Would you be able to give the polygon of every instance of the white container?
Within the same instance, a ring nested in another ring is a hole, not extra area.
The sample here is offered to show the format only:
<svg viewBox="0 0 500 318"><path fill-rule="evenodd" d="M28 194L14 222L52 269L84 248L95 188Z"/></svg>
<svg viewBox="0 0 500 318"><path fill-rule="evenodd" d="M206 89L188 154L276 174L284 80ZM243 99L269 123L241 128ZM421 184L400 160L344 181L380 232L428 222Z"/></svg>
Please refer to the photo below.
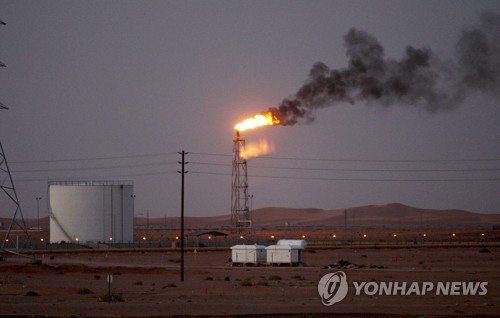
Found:
<svg viewBox="0 0 500 318"><path fill-rule="evenodd" d="M298 264L303 262L304 249L297 246L287 245L271 245L266 248L266 255L267 263L272 264Z"/></svg>
<svg viewBox="0 0 500 318"><path fill-rule="evenodd" d="M57 243L62 241L75 243L100 242L112 243L127 242L133 242L133 228L134 216L133 187L131 183L104 181L84 181L82 182L49 182L48 189L50 225L50 243Z"/></svg>
<svg viewBox="0 0 500 318"><path fill-rule="evenodd" d="M249 264L247 263L255 264L259 263L266 262L266 250L265 246L259 245L236 245L231 247L232 255L232 262L235 264Z"/></svg>
<svg viewBox="0 0 500 318"><path fill-rule="evenodd" d="M303 240L296 240L282 239L277 242L277 245L288 245L303 249L305 249L307 246L307 241Z"/></svg>

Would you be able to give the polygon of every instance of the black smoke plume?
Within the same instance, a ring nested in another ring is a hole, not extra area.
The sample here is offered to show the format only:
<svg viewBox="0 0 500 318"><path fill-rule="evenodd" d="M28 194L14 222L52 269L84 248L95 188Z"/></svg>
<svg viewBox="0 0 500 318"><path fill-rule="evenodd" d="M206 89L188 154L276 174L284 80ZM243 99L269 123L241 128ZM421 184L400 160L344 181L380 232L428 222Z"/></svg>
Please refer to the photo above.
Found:
<svg viewBox="0 0 500 318"><path fill-rule="evenodd" d="M316 110L344 102L350 103L363 102L384 106L399 105L409 105L423 108L431 112L451 110L459 106L467 96L476 91L485 92L500 96L500 15L493 13L486 13L480 16L480 22L477 27L464 29L457 41L454 58L441 59L428 48L416 48L408 46L403 57L399 60L384 58L384 48L375 37L363 31L352 29L344 36L348 66L343 69L331 69L321 61L314 64L304 85L292 96L283 100L280 105L269 109L280 120L282 125L293 125L299 122L306 123L313 121Z"/></svg>

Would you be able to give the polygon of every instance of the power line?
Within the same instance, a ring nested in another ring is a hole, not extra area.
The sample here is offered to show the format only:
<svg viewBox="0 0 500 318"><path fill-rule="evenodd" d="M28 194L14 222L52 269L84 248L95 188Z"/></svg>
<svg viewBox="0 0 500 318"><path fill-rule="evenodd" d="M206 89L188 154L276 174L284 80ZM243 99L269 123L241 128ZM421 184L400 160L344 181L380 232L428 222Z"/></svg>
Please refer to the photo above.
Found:
<svg viewBox="0 0 500 318"><path fill-rule="evenodd" d="M491 172L500 171L500 168L486 168L464 169L359 169L337 168L314 168L292 167L268 166L251 165L250 168L269 169L292 170L317 171L329 171L352 172ZM200 162L195 162L193 161L190 163L202 165L217 166L232 166L229 164L212 163Z"/></svg>
<svg viewBox="0 0 500 318"><path fill-rule="evenodd" d="M357 159L353 158L349 159L321 158L288 157L262 156L253 158L250 160L281 160L304 161L314 161L337 162L415 162L493 162L500 161L500 158L483 158L443 159ZM47 163L90 161L109 160L123 159L140 158L175 155L178 153L176 152L167 152L163 153L155 153L120 156L91 157L42 160L35 160L13 161L10 163L15 164ZM193 155L207 156L224 157L232 157L228 154L200 152L189 152Z"/></svg>
<svg viewBox="0 0 500 318"><path fill-rule="evenodd" d="M64 178L64 180L82 180L99 178L100 179L125 178L134 177L149 176L166 175L170 174L174 174L177 172L173 171L161 171L145 173L127 174L105 175L94 176L90 176L70 177ZM43 182L54 181L60 178L34 178L30 179L28 178L26 179L16 179L16 182Z"/></svg>
<svg viewBox="0 0 500 318"><path fill-rule="evenodd" d="M125 159L150 157L165 156L173 155L178 154L175 152L170 152L166 153L159 153L143 154L123 156L119 156L97 157L77 158L69 159L64 159L42 160L36 160L16 161L12 161L12 163L19 164L43 163L51 163L70 162L89 161L108 160Z"/></svg>
<svg viewBox="0 0 500 318"><path fill-rule="evenodd" d="M249 175L249 177L256 178L284 179L305 180L335 181L350 181L373 182L457 182L480 181L500 181L500 178L464 178L442 179L396 179L374 178L334 178L312 177L303 177L283 176L261 175ZM231 174L225 173L206 172L198 171L189 171L194 174L210 175L231 176Z"/></svg>
<svg viewBox="0 0 500 318"><path fill-rule="evenodd" d="M17 173L38 172L42 172L75 171L81 171L98 170L109 169L132 168L147 167L165 165L169 165L178 164L175 162L157 162L155 163L140 164L120 165L106 166L94 167L90 167L68 168L61 168L39 169L16 170L11 171Z"/></svg>
<svg viewBox="0 0 500 318"><path fill-rule="evenodd" d="M500 168L448 168L438 169L432 168L428 169L412 168L407 169L377 168L316 168L269 165L260 165L251 165L251 169L271 169L275 170L333 172L382 172L415 173L486 172L499 172ZM290 176L262 175L256 174L249 177L260 178L293 179L312 180L343 181L380 181L389 182L412 181L495 181L500 180L496 178L451 178L421 179L367 178L300 177ZM254 159L291 160L320 162L318 161L333 162L382 162L386 163L405 162L417 163L424 162L491 162L499 160L494 158L472 159L434 159L412 160L392 160L351 159L347 160L341 159L307 158L277 157L258 157ZM87 167L22 169L12 171L18 173L41 173L75 171L84 171L149 167L176 164L175 162L157 162L115 165L111 165ZM154 153L123 156L95 157L66 159L25 161L18 161L15 163L51 163L92 161L118 159L141 158L176 155L176 152L168 152L164 153ZM164 172L125 174L118 174L106 176L97 176L100 178L114 178L144 176L171 173L173 172ZM197 161L191 161L192 164L203 166L219 167L228 167L232 165L228 163ZM223 157L230 157L230 155L215 153L200 153L192 152L193 155ZM41 181L48 181L44 178L33 178L29 179L19 179L18 182ZM193 173L212 175L231 175L223 173L198 171ZM70 179L88 179L94 177L79 177L81 178L70 177Z"/></svg>
<svg viewBox="0 0 500 318"><path fill-rule="evenodd" d="M291 170L316 171L328 171L351 172L493 172L500 171L500 168L477 168L455 169L370 169L348 168L315 168L293 167L271 166L252 165L251 168L266 169ZM170 165L176 164L176 162L155 162L151 163L122 165L116 165L92 167L57 168L39 169L34 169L14 170L11 172L20 173L54 172L75 171L85 171L109 169L132 168L149 167L153 166ZM202 162L191 161L192 164L215 166L231 166L231 164Z"/></svg>
<svg viewBox="0 0 500 318"><path fill-rule="evenodd" d="M340 178L318 177L305 177L283 176L250 174L249 177L256 178L281 179L306 180L338 181L359 181L398 182L451 182L458 181L456 182L475 181L500 181L500 178L450 178L446 179L442 178L430 179L404 179L382 178ZM173 174L176 172L172 170L173 171L160 171L144 173L126 174L102 175L97 176L100 178L112 178L135 177L160 175ZM40 182L49 181L53 178L29 178L25 179L17 179L16 182ZM229 173L209 172L203 171L189 171L194 174L228 176L232 175ZM64 179L82 180L96 178L92 176L82 176L78 177L68 177ZM409 171L400 171L404 173Z"/></svg>
<svg viewBox="0 0 500 318"><path fill-rule="evenodd" d="M257 157L252 159L260 159L283 160L310 161L340 162L402 162L413 163L422 162L487 162L500 161L500 158L489 158L467 159L337 159L315 158L302 158L280 157L273 157L266 156L262 157Z"/></svg>
<svg viewBox="0 0 500 318"><path fill-rule="evenodd" d="M213 156L222 157L232 157L232 155L228 154L213 153L209 153L199 152L201 153L195 152L190 152L190 154L195 155Z"/></svg>
<svg viewBox="0 0 500 318"><path fill-rule="evenodd" d="M411 162L475 162L491 162L500 161L500 158L473 158L451 159L358 159L352 158L352 159L318 158L291 157L284 157L264 156L259 157L255 157L250 160L263 160L267 159L274 160L285 160L308 161L314 161L337 162ZM231 155L218 153L201 153L191 152L191 154L209 156L227 157L231 157Z"/></svg>

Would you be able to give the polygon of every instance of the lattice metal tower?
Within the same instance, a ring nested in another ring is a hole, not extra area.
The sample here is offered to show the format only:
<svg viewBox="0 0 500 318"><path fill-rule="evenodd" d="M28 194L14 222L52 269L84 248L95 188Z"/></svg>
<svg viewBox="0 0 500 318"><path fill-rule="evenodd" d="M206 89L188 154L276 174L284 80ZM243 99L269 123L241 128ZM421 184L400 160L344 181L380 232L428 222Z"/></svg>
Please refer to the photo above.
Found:
<svg viewBox="0 0 500 318"><path fill-rule="evenodd" d="M27 241L22 243L28 243L28 245L31 249L31 242L24 219L19 201L12 177L5 154L3 146L0 139L0 217L3 216L6 211L14 211L12 215L12 219L8 226L3 239L0 245L0 249L23 256L26 256L9 250L9 247L19 248L19 234L15 238L10 236L13 230L23 232ZM0 110L6 110L9 108L1 103L0 104ZM0 62L0 67L7 67L4 63ZM0 25L7 25L1 19L0 21ZM0 228L4 226L4 224L0 224ZM33 255L33 261L35 261L34 254Z"/></svg>
<svg viewBox="0 0 500 318"><path fill-rule="evenodd" d="M31 248L31 244L19 201L8 164L1 141L0 142L0 189L4 195L1 199L2 205L4 212L13 210L12 219L8 227L4 238L1 244L1 248L4 249L11 247L18 247L18 235L14 241L14 237L11 237L11 232L14 230L23 232L28 241L23 243L28 243Z"/></svg>
<svg viewBox="0 0 500 318"><path fill-rule="evenodd" d="M250 231L252 226L251 216L249 208L248 183L247 164L247 160L242 157L245 149L245 139L241 136L239 131L236 131L236 136L233 140L232 165L232 182L231 205L231 223L237 232Z"/></svg>

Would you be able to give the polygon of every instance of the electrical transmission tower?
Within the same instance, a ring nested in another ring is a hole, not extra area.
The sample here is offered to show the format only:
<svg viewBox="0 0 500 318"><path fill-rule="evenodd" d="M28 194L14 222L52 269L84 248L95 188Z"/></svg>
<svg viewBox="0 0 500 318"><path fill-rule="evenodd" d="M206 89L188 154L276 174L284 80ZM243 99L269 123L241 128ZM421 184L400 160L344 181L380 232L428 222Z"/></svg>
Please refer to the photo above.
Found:
<svg viewBox="0 0 500 318"><path fill-rule="evenodd" d="M237 232L250 231L252 227L251 215L249 208L248 184L247 161L242 156L245 149L245 139L241 136L238 130L236 132L236 136L233 140L232 165L232 182L231 205L231 223Z"/></svg>
<svg viewBox="0 0 500 318"><path fill-rule="evenodd" d="M3 146L0 139L0 188L3 194L5 195L0 202L2 202L2 210L6 209L11 211L14 210L12 218L5 233L5 236L1 244L1 248L5 249L9 247L18 247L18 235L15 240L11 237L12 231L22 231L28 239L29 243L29 237L19 201L7 160Z"/></svg>
<svg viewBox="0 0 500 318"><path fill-rule="evenodd" d="M11 235L13 231L23 233L22 237L24 236L27 240L28 246L31 247L31 242L24 219L19 201L7 160L3 146L0 139L0 216L4 215L5 211L14 211L10 222L5 232L5 235L1 243L0 249L23 256L8 249L11 248L19 248L19 235L16 235L16 239ZM8 110L8 107L0 103L0 110ZM0 229L3 230L4 224L0 221ZM4 63L0 62L0 67L7 67ZM1 19L0 21L0 25L7 25Z"/></svg>

